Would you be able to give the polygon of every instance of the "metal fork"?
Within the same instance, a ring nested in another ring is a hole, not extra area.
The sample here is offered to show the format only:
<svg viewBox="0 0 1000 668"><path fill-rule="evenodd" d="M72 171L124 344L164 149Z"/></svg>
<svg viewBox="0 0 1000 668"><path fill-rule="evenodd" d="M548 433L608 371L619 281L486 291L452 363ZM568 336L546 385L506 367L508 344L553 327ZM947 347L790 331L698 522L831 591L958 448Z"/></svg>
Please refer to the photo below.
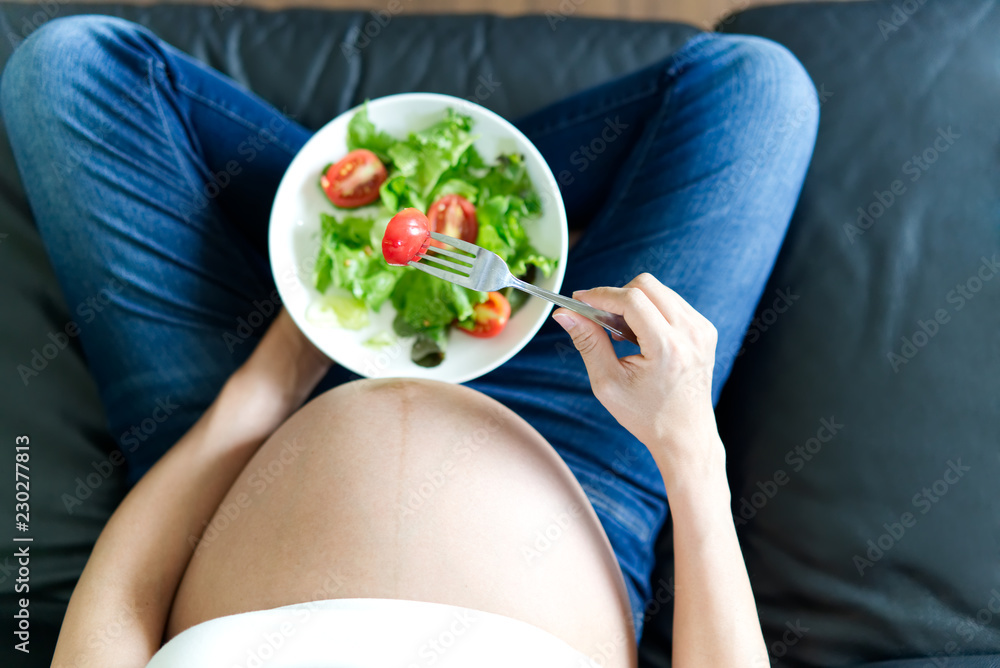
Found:
<svg viewBox="0 0 1000 668"><path fill-rule="evenodd" d="M513 287L525 292L542 298L573 311L599 324L612 333L623 339L637 343L636 337L622 316L595 308L583 302L541 288L521 280L511 274L507 265L498 255L481 247L456 238L432 232L431 238L455 248L451 249L429 246L417 255L418 260L411 260L408 265L439 278L469 289L480 291L495 291L508 287ZM437 267L427 264L432 261Z"/></svg>

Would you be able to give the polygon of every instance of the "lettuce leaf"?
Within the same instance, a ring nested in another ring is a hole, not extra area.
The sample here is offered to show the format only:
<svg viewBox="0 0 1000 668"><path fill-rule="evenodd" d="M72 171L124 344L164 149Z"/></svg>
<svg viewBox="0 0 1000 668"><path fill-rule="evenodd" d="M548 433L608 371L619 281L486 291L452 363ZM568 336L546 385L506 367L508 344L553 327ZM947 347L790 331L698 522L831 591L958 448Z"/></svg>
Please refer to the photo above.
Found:
<svg viewBox="0 0 1000 668"><path fill-rule="evenodd" d="M341 220L327 214L321 214L321 246L316 265L315 286L320 293L324 293L331 287L343 288L376 312L389 297L402 273L402 269L388 265L380 252L371 243L371 232L376 219L348 216Z"/></svg>
<svg viewBox="0 0 1000 668"><path fill-rule="evenodd" d="M556 265L556 260L543 255L530 243L528 236L521 222L521 218L528 213L528 206L524 199L510 195L499 195L490 198L478 208L477 215L480 225L476 243L500 256L507 263L512 275L523 276L528 272L529 266L534 266L546 276L550 275Z"/></svg>
<svg viewBox="0 0 1000 668"><path fill-rule="evenodd" d="M360 149L367 149L373 152L385 163L388 159L388 149L399 141L387 133L377 130L368 117L367 100L362 107L351 119L348 124L347 145L349 151Z"/></svg>
<svg viewBox="0 0 1000 668"><path fill-rule="evenodd" d="M392 303L397 312L397 317L393 327L400 336L409 336L420 331L450 325L455 319L462 320L472 315L473 305L486 301L486 293L468 290L420 271L411 269L405 272L396 284L391 296Z"/></svg>

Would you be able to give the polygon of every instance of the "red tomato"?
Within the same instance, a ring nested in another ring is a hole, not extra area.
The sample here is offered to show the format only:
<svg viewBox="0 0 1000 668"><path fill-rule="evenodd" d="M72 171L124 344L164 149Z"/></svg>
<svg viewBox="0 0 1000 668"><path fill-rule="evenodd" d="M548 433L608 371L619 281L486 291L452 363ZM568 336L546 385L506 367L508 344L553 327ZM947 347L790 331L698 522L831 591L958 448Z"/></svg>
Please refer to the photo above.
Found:
<svg viewBox="0 0 1000 668"><path fill-rule="evenodd" d="M442 197L431 205L428 211L431 232L436 232L472 243L475 243L478 233L478 222L474 205L462 196L451 194ZM442 243L432 239L431 244L440 247L445 247Z"/></svg>
<svg viewBox="0 0 1000 668"><path fill-rule="evenodd" d="M379 188L387 177L387 170L375 154L365 149L358 149L351 152L338 162L328 167L320 179L320 184L325 193L335 206L343 208L355 208L372 203L379 198Z"/></svg>
<svg viewBox="0 0 1000 668"><path fill-rule="evenodd" d="M390 221L383 236L382 247L383 256L389 265L405 265L411 260L426 246L430 236L430 232L428 220L424 214L415 208L406 208L397 213Z"/></svg>
<svg viewBox="0 0 1000 668"><path fill-rule="evenodd" d="M459 324L459 329L473 336L487 338L495 336L503 330L509 320L511 309L509 302L500 292L489 292L487 301L473 306L473 313L472 317L473 325L469 328Z"/></svg>

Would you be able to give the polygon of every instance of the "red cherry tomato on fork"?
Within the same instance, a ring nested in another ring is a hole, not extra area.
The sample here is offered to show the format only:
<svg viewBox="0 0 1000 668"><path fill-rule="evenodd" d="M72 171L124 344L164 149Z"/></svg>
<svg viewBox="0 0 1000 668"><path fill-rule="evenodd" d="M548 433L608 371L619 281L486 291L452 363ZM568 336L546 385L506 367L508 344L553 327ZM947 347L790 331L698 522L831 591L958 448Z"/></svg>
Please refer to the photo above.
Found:
<svg viewBox="0 0 1000 668"><path fill-rule="evenodd" d="M414 258L427 244L430 238L430 230L428 220L424 214L415 208L406 208L397 213L389 222L383 237L382 246L383 255L387 263L391 265L405 265Z"/></svg>
<svg viewBox="0 0 1000 668"><path fill-rule="evenodd" d="M474 205L462 196L454 194L442 196L427 209L431 232L435 232L463 240L470 243L475 243L478 233L478 222ZM440 247L445 247L441 242L432 239L431 244Z"/></svg>
<svg viewBox="0 0 1000 668"><path fill-rule="evenodd" d="M499 292L489 292L487 301L473 306L472 324L471 329L465 325L459 324L459 329L470 335L481 338L487 338L495 336L503 330L509 320L511 309L509 301Z"/></svg>
<svg viewBox="0 0 1000 668"><path fill-rule="evenodd" d="M320 179L321 188L335 206L343 208L355 208L372 203L379 198L379 188L387 177L387 170L375 154L365 149L357 149L347 154L343 159L328 167Z"/></svg>

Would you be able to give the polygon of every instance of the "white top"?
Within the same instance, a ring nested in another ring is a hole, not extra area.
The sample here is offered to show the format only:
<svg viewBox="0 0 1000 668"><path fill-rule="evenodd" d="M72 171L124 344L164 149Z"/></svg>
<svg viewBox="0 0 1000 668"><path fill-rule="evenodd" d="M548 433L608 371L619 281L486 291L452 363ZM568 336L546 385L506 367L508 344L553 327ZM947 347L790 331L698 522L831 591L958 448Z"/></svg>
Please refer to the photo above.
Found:
<svg viewBox="0 0 1000 668"><path fill-rule="evenodd" d="M528 623L505 616L451 605L406 600L365 598L316 601L227 616L200 623L175 636L154 655L146 668L425 668L469 668L600 668L599 664L554 635Z"/></svg>

